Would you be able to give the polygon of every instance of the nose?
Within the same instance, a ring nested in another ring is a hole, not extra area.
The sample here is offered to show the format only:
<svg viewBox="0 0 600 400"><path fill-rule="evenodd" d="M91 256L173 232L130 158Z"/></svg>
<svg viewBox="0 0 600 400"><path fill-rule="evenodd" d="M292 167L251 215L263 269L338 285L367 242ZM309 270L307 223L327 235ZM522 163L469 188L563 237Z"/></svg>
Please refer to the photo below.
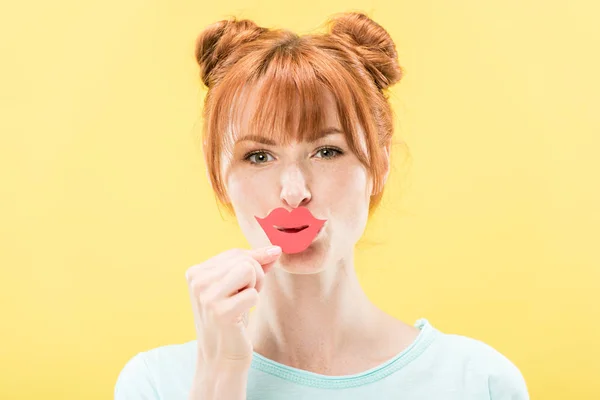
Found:
<svg viewBox="0 0 600 400"><path fill-rule="evenodd" d="M298 166L289 166L284 172L281 177L281 183L282 187L280 197L281 201L291 208L295 208L306 205L311 199L311 193L308 187L306 178L304 174Z"/></svg>

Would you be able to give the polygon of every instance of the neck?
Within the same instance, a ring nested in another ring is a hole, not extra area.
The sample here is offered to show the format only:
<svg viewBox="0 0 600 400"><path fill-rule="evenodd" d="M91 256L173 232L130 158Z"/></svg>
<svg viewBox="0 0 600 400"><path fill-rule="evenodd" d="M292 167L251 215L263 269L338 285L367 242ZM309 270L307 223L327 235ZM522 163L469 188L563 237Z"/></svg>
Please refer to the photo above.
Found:
<svg viewBox="0 0 600 400"><path fill-rule="evenodd" d="M284 364L307 370L331 370L336 355L351 353L371 342L377 334L376 330L386 316L371 303L362 289L355 273L353 259L349 256L315 274L292 274L281 268L275 268L267 274L256 311L251 316L248 328L253 342L255 351L266 357Z"/></svg>

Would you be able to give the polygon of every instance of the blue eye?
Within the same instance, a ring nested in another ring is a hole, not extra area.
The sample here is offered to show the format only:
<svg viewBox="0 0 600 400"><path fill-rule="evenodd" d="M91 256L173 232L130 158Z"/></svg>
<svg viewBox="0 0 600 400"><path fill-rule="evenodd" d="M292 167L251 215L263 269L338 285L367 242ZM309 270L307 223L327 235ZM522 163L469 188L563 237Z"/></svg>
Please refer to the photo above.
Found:
<svg viewBox="0 0 600 400"><path fill-rule="evenodd" d="M317 154L321 154L323 156L317 158L322 158L329 159L337 157L344 153L340 150L332 147L323 147L317 151Z"/></svg>
<svg viewBox="0 0 600 400"><path fill-rule="evenodd" d="M271 160L268 160L268 156L270 156L270 154L264 151L256 151L249 154L244 157L244 160L250 161L251 164L261 164ZM252 160L254 157L254 161ZM272 155L271 158L273 158Z"/></svg>

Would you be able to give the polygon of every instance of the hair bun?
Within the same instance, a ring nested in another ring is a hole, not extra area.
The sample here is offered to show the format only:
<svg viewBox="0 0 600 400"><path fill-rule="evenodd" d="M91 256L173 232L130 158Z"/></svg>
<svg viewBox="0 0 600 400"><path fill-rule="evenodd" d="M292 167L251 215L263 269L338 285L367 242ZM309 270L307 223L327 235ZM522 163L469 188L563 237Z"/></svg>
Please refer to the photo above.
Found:
<svg viewBox="0 0 600 400"><path fill-rule="evenodd" d="M404 73L398 62L398 57L395 45L390 35L385 29L363 13L352 12L335 15L329 22L330 35L337 38L360 57L367 70L371 73L376 84L381 89L385 89L399 81Z"/></svg>
<svg viewBox="0 0 600 400"><path fill-rule="evenodd" d="M234 17L229 20L222 20L206 27L199 35L196 41L195 52L195 56L200 68L200 72L202 80L206 86L210 88L218 79L221 73L231 62L227 62L234 50L238 48L245 43L253 41L268 29L257 26L253 21L247 19L238 20Z"/></svg>

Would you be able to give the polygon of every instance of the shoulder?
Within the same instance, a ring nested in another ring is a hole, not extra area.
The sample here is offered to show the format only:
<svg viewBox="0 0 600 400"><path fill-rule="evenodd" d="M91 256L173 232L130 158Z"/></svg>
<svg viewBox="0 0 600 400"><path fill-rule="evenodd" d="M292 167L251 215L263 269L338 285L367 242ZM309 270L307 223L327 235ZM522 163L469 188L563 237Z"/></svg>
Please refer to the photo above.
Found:
<svg viewBox="0 0 600 400"><path fill-rule="evenodd" d="M140 352L129 358L119 373L114 389L115 400L136 399L160 399L165 386L185 386L187 377L191 378L195 364L196 341L191 341L186 343L166 345Z"/></svg>
<svg viewBox="0 0 600 400"><path fill-rule="evenodd" d="M459 362L464 372L475 379L486 384L488 388L491 400L528 400L529 396L525 380L518 367L499 351L485 342L470 337L453 334L442 334L439 338L439 343L444 349L443 353L455 362Z"/></svg>

